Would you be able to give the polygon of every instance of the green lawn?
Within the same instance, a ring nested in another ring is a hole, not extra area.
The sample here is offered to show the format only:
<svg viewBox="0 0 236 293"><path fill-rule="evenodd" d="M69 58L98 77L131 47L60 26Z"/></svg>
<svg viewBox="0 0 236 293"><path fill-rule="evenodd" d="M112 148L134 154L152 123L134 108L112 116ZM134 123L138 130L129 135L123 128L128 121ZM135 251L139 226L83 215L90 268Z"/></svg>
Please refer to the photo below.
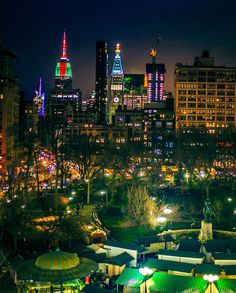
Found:
<svg viewBox="0 0 236 293"><path fill-rule="evenodd" d="M131 242L136 240L140 237L148 234L150 231L147 227L143 226L138 226L136 227L126 227L128 228L120 227L113 227L110 229L111 231L112 236L119 241L126 242Z"/></svg>
<svg viewBox="0 0 236 293"><path fill-rule="evenodd" d="M17 293L17 289L12 287L6 288L5 286L4 288L0 288L0 293Z"/></svg>
<svg viewBox="0 0 236 293"><path fill-rule="evenodd" d="M17 289L16 289L15 285L8 281L6 285L6 283L5 281L3 285L3 282L0 282L0 293L17 293Z"/></svg>

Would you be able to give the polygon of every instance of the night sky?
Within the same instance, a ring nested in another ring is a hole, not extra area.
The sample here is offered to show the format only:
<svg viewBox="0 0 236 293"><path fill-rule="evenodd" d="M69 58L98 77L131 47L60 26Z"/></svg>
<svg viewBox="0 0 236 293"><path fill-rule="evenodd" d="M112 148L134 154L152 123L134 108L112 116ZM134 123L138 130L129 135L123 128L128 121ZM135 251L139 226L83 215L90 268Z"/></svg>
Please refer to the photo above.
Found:
<svg viewBox="0 0 236 293"><path fill-rule="evenodd" d="M10 1L2 0L0 7L0 41L17 54L16 71L22 88L26 93L27 98L32 97L34 90L38 83L39 76L43 78L46 91L53 86L53 80L56 63L62 53L60 48L64 27L67 31L68 43L68 54L72 64L73 76L73 85L82 89L84 97L94 88L95 78L95 41L105 39L109 44L109 54L110 64L114 56L115 43L119 41L121 45L124 68L125 73L145 73L145 63L151 60L149 56L150 48L154 43L157 35L162 36L157 61L166 64L167 69L166 82L166 90L173 90L173 79L174 63L181 62L191 64L194 57L201 54L204 49L208 49L219 65L236 66L236 0L197 0L161 0L137 1L130 0L122 1L103 0L92 1L80 0L74 1L34 0L23 1L16 0Z"/></svg>

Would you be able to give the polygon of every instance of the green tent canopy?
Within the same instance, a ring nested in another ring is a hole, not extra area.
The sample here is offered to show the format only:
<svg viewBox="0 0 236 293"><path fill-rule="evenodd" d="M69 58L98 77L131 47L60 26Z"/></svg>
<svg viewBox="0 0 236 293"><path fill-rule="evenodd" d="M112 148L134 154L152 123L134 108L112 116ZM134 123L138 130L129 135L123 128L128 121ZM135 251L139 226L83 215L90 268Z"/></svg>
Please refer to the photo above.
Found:
<svg viewBox="0 0 236 293"><path fill-rule="evenodd" d="M220 293L235 293L236 291L236 280L232 279L220 279L218 280L217 280L215 284L219 292Z"/></svg>
<svg viewBox="0 0 236 293"><path fill-rule="evenodd" d="M35 260L30 260L24 261L19 264L14 268L17 274L17 279L22 280L29 280L41 282L60 283L81 279L87 275L89 275L92 271L96 271L98 266L96 262L87 258L80 258L75 254L70 253L57 250L55 252L44 254L40 256Z"/></svg>
<svg viewBox="0 0 236 293"><path fill-rule="evenodd" d="M159 272L155 272L152 278L153 283L149 286L149 290L154 293L155 292L169 293L178 292L178 293L185 292L204 293L206 289L208 286L208 282L203 279L204 278L193 277L189 277L173 275Z"/></svg>
<svg viewBox="0 0 236 293"><path fill-rule="evenodd" d="M135 288L138 288L144 281L144 276L140 273L138 269L132 268L126 268L121 274L118 278L115 283L117 285L127 286Z"/></svg>

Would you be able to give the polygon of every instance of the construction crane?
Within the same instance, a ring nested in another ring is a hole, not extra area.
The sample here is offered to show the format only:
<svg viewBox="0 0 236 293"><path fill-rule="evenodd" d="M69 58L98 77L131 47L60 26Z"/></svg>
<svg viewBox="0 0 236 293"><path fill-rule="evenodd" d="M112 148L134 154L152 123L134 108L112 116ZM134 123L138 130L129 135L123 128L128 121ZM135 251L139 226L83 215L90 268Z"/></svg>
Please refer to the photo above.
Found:
<svg viewBox="0 0 236 293"><path fill-rule="evenodd" d="M150 55L152 58L152 63L155 64L156 60L157 52L161 38L160 36L157 36L157 40L155 46L154 45L151 49Z"/></svg>

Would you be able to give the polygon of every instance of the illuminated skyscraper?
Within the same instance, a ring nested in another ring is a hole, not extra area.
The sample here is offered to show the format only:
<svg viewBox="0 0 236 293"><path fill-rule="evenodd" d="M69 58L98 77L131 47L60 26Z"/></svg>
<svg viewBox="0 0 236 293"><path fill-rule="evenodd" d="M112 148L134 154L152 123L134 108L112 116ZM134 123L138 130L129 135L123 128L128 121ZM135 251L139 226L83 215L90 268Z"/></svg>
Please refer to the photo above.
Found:
<svg viewBox="0 0 236 293"><path fill-rule="evenodd" d="M62 53L61 57L56 66L55 75L55 87L50 92L48 98L47 109L47 113L49 121L50 133L50 139L52 143L59 132L62 133L66 126L67 122L65 116L65 110L68 114L68 109L74 113L79 111L81 108L81 91L78 89L72 89L72 74L71 65L68 58L67 53L67 48L66 33L64 32L63 36L62 49Z"/></svg>
<svg viewBox="0 0 236 293"><path fill-rule="evenodd" d="M45 93L42 93L42 80L40 77L39 85L39 89L35 91L35 97L33 99L35 105L37 109L38 116L44 116L45 104Z"/></svg>
<svg viewBox="0 0 236 293"><path fill-rule="evenodd" d="M124 80L124 76L122 62L120 54L120 45L118 42L116 46L115 56L112 68L111 77L110 87L109 112L109 119L111 122L111 118L114 114L119 105L123 105L123 98Z"/></svg>
<svg viewBox="0 0 236 293"><path fill-rule="evenodd" d="M91 112L95 112L94 110L97 104L96 99L96 94L93 90L90 95L87 99L86 101L86 105L85 110L86 110L91 113ZM99 123L99 118L98 121Z"/></svg>
<svg viewBox="0 0 236 293"><path fill-rule="evenodd" d="M107 98L108 82L107 84L108 78L108 56L107 45L106 41L97 41L96 44L96 82L95 87L96 101L95 106L99 123L105 124L107 121Z"/></svg>
<svg viewBox="0 0 236 293"><path fill-rule="evenodd" d="M165 64L157 64L153 62L153 63L146 64L147 84L147 101L148 103L162 101L163 99L164 83L166 70L165 68Z"/></svg>
<svg viewBox="0 0 236 293"><path fill-rule="evenodd" d="M236 127L236 109L235 105L236 97L236 67L216 66L214 57L211 57L208 51L203 51L201 57L195 57L193 64L191 66L180 63L176 63L175 74L175 103L176 129L195 128L201 128L213 133L218 129L231 129Z"/></svg>
<svg viewBox="0 0 236 293"><path fill-rule="evenodd" d="M16 56L9 50L0 44L0 181L4 179L12 164L15 160L17 155L16 148L17 144L19 141L19 101L20 99L18 82L15 76L13 67Z"/></svg>
<svg viewBox="0 0 236 293"><path fill-rule="evenodd" d="M67 47L66 32L64 31L62 47L62 55L56 66L55 75L55 86L62 89L71 88L72 88L72 74L71 65L67 56Z"/></svg>
<svg viewBox="0 0 236 293"><path fill-rule="evenodd" d="M143 74L125 74L124 77L124 93L123 98L124 104L129 110L134 109L143 109L145 104L147 103L147 89L145 81L145 75Z"/></svg>

